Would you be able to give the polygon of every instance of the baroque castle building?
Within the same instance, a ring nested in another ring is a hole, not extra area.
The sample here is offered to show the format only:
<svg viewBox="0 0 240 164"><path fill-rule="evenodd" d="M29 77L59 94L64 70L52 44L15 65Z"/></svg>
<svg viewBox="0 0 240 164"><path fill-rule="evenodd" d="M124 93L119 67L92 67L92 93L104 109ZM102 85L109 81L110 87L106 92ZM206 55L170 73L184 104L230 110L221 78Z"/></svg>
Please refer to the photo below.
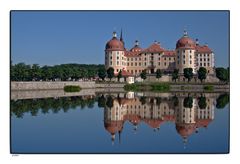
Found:
<svg viewBox="0 0 240 164"><path fill-rule="evenodd" d="M178 69L180 74L184 74L183 73L184 68L192 68L195 75L200 67L206 67L208 75L214 74L214 54L212 50L206 45L200 45L197 39L195 40L191 39L188 35L185 30L183 35L176 43L176 48L173 50L167 50L162 47L159 42L156 41L147 48L141 48L139 41L135 40L135 45L129 50L126 49L122 35L122 32L119 40L115 31L113 35L112 39L107 42L105 49L105 66L107 70L110 67L114 68L114 73L117 74L121 70L123 75L139 76L142 71L145 70L150 74L155 73L157 69L159 69L164 72L169 73L173 71L174 69Z"/></svg>

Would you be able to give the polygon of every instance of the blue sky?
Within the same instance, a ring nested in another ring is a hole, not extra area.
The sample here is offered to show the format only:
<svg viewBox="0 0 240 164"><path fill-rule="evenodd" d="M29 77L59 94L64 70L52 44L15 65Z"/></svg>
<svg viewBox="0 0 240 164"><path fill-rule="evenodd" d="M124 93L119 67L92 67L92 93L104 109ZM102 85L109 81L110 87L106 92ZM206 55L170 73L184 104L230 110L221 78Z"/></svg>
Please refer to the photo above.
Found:
<svg viewBox="0 0 240 164"><path fill-rule="evenodd" d="M194 39L198 38L201 45L207 43L215 53L215 61L216 66L228 67L229 57L229 28L228 24L229 18L228 12L222 11L203 11L138 11L72 11L68 12L56 11L13 11L11 14L11 58L14 63L24 62L27 64L32 64L37 63L41 65L52 65L65 63L104 64L104 50L106 42L112 38L112 33L115 29L120 37L120 29L122 28L126 48L129 49L133 46L135 40L138 39L141 47L146 48L152 44L155 40L160 41L162 47L169 49L174 49L177 41L183 34L184 27L186 28L190 37Z"/></svg>

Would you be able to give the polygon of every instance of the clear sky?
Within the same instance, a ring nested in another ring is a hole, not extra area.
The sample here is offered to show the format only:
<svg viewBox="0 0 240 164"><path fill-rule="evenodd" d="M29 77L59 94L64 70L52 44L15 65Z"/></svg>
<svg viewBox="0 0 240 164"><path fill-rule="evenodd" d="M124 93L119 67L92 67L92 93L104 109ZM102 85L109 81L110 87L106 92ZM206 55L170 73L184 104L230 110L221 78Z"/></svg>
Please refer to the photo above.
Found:
<svg viewBox="0 0 240 164"><path fill-rule="evenodd" d="M126 49L131 49L136 39L139 40L141 48L146 48L152 44L156 40L160 42L162 47L169 49L175 49L176 42L183 34L184 27L186 28L190 37L194 39L198 38L201 44L208 44L215 54L215 61L216 66L228 67L229 57L229 13L225 11L203 11L205 12L197 11L67 11L13 11L11 14L11 59L13 63L25 62L27 64L53 65L66 63L99 64L104 64L104 51L106 42L112 38L112 33L115 29L119 36L122 27Z"/></svg>

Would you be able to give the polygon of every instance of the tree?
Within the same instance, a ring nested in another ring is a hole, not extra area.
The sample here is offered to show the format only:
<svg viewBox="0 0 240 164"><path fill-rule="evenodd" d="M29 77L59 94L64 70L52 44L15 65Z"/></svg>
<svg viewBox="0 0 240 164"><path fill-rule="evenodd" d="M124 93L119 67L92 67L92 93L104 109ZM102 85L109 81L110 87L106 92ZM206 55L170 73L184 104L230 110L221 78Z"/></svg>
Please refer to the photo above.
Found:
<svg viewBox="0 0 240 164"><path fill-rule="evenodd" d="M216 77L221 81L222 81L226 82L228 79L228 71L225 69L221 67L217 68L216 69Z"/></svg>
<svg viewBox="0 0 240 164"><path fill-rule="evenodd" d="M206 68L202 67L200 67L198 71L198 78L201 82L201 84L203 80L206 79L207 72Z"/></svg>
<svg viewBox="0 0 240 164"><path fill-rule="evenodd" d="M184 107L187 108L192 108L193 106L193 98L191 97L188 97L184 98Z"/></svg>
<svg viewBox="0 0 240 164"><path fill-rule="evenodd" d="M107 75L110 80L111 82L111 80L114 76L114 69L111 67L109 67L107 71Z"/></svg>
<svg viewBox="0 0 240 164"><path fill-rule="evenodd" d="M111 95L110 94L107 98L106 105L108 107L111 109L113 106L113 99Z"/></svg>
<svg viewBox="0 0 240 164"><path fill-rule="evenodd" d="M119 82L121 77L122 79L122 70L120 70L117 76L118 80Z"/></svg>
<svg viewBox="0 0 240 164"><path fill-rule="evenodd" d="M191 68L184 68L184 77L188 79L188 83L193 77L193 69Z"/></svg>
<svg viewBox="0 0 240 164"><path fill-rule="evenodd" d="M176 83L176 79L178 79L179 75L178 76L179 70L178 69L174 69L173 73L172 74L172 81L173 79Z"/></svg>
<svg viewBox="0 0 240 164"><path fill-rule="evenodd" d="M200 109L206 109L207 105L206 101L206 97L200 96L202 97L199 97L198 101L198 105Z"/></svg>
<svg viewBox="0 0 240 164"><path fill-rule="evenodd" d="M229 95L230 94L223 94L219 96L216 101L216 108L221 109L225 107L229 102L229 98L230 100Z"/></svg>
<svg viewBox="0 0 240 164"><path fill-rule="evenodd" d="M158 79L162 77L162 73L160 69L157 69L156 74L156 78Z"/></svg>
<svg viewBox="0 0 240 164"><path fill-rule="evenodd" d="M106 105L106 99L103 94L102 96L98 97L98 107L100 108L104 108Z"/></svg>
<svg viewBox="0 0 240 164"><path fill-rule="evenodd" d="M143 70L140 75L140 76L144 81L147 77L146 76L146 70Z"/></svg>
<svg viewBox="0 0 240 164"><path fill-rule="evenodd" d="M33 64L31 68L30 74L31 78L31 79L35 80L39 80L41 77L41 70L38 64Z"/></svg>
<svg viewBox="0 0 240 164"><path fill-rule="evenodd" d="M99 78L100 78L104 81L106 76L106 72L105 68L101 68L98 70L98 74Z"/></svg>

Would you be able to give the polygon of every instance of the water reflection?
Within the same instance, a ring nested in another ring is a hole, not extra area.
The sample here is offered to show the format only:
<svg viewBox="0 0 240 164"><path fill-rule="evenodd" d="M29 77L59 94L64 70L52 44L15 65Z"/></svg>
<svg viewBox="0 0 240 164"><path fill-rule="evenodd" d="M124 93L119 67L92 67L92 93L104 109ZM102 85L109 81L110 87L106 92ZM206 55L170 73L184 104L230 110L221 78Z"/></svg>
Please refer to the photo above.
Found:
<svg viewBox="0 0 240 164"><path fill-rule="evenodd" d="M199 128L207 128L210 123L214 120L214 113L215 107L219 108L224 108L229 102L229 94L227 93L222 94L216 93L196 93L192 94L186 93L179 93L175 94L169 93L158 95L129 92L127 93L103 94L99 93L94 96L79 96L55 98L37 99L11 100L11 115L19 118L23 118L25 113L31 113L32 116L37 116L40 112L44 114L51 113L58 113L59 111L68 112L69 110L84 109L89 109L94 107L95 102L97 102L99 108L104 109L104 127L109 134L113 145L117 137L120 144L121 142L121 134L124 130L124 124L129 121L133 127L133 134L138 132L140 123L146 124L155 131L159 131L162 124L167 123L173 123L178 134L182 137L184 145L186 145L189 136L194 133L198 133Z"/></svg>

